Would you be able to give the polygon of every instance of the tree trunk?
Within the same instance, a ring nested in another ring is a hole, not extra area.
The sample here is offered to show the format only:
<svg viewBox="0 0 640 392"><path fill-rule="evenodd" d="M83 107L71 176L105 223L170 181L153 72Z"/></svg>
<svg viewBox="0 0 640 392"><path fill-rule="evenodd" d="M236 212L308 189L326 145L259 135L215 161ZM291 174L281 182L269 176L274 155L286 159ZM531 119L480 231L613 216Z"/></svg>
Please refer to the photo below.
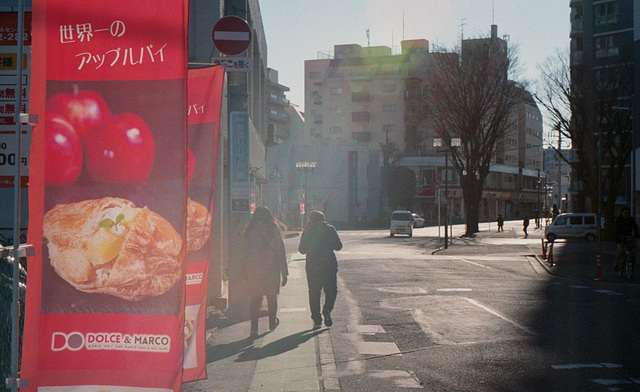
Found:
<svg viewBox="0 0 640 392"><path fill-rule="evenodd" d="M479 219L480 201L482 193L482 186L479 180L474 180L472 176L462 176L462 185L465 208L466 228L465 236L471 236L479 231Z"/></svg>
<svg viewBox="0 0 640 392"><path fill-rule="evenodd" d="M471 236L479 231L479 207L478 203L473 204L468 206L465 199L466 215L466 229L465 236Z"/></svg>

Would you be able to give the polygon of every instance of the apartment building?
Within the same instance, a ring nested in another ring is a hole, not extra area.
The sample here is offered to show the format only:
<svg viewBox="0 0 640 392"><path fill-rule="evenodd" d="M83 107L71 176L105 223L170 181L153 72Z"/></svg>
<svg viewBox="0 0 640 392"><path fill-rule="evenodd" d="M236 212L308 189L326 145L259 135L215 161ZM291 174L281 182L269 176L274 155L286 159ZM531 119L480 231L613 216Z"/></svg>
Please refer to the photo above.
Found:
<svg viewBox="0 0 640 392"><path fill-rule="evenodd" d="M339 178L346 178L346 194L324 195L323 200L331 199L336 210L333 219L348 217L348 224L358 223L364 217L371 220L383 215L384 196L380 187L380 174L383 166L393 160L395 165L409 167L415 172L418 187L412 208L434 222L437 218L437 195L435 183L443 179L444 156L433 149L433 138L438 136L425 119L428 103L426 84L429 73L436 63L436 56L443 54L429 51L429 40L402 40L400 53L394 53L390 47L363 47L356 44L336 45L332 55L322 54L318 59L305 61L305 92L306 124L302 142L311 151L332 146L328 157L319 156L333 163L342 162L342 170L329 180L334 182ZM483 198L482 218L492 219L500 212L511 218L527 212L533 217L539 207L537 194L539 173L542 169L542 115L531 95L524 92L524 99L513 114L513 128L505 137L492 169ZM449 198L455 220L464 221L464 205L458 177L448 166ZM463 41L463 50L469 51L491 39L500 40L499 48L506 54L507 42L497 37L497 27L493 26L491 38ZM316 174L317 187L322 188L327 179ZM396 152L396 157L387 157L385 151ZM345 201L336 204L337 199Z"/></svg>
<svg viewBox="0 0 640 392"><path fill-rule="evenodd" d="M638 12L640 8L640 1L634 0L570 0L571 11L570 54L571 82L576 91L580 91L584 94L593 94L604 91L614 98L616 107L621 110L630 111L633 119L637 118L640 97L636 93L640 79L640 43L638 39L640 31ZM639 121L633 121L633 154L637 159L631 159L620 184L619 204L629 204L637 210L638 188L639 181L633 181L632 175L639 172L638 168L637 149L640 142L638 135ZM586 195L581 191L577 193L581 208L585 208L588 204ZM603 169L607 167L607 162L603 162ZM589 97L594 101L600 98Z"/></svg>

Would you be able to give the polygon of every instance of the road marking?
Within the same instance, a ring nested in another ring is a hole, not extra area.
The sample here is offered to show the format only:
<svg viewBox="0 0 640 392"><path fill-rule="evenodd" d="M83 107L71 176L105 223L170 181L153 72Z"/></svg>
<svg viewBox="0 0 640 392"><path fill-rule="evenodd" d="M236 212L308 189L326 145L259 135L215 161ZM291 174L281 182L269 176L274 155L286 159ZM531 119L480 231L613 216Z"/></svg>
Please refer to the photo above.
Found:
<svg viewBox="0 0 640 392"><path fill-rule="evenodd" d="M592 379L591 381L598 384L608 386L614 385L618 385L631 384L632 382L628 380L624 379Z"/></svg>
<svg viewBox="0 0 640 392"><path fill-rule="evenodd" d="M503 316L497 312L489 308L470 298L464 298L469 302L474 305L503 320L506 321L521 330L527 333L535 336L539 334L527 327L523 326L520 324Z"/></svg>
<svg viewBox="0 0 640 392"><path fill-rule="evenodd" d="M468 264L469 264L483 268L488 269L492 269L491 267L474 262L466 259L459 259L459 260Z"/></svg>
<svg viewBox="0 0 640 392"><path fill-rule="evenodd" d="M397 388L415 388L424 389L414 372L399 370L377 370L370 373L371 378L384 379L392 379L395 383Z"/></svg>
<svg viewBox="0 0 640 392"><path fill-rule="evenodd" d="M588 289L591 287L583 286L570 286L571 288L580 289Z"/></svg>
<svg viewBox="0 0 640 392"><path fill-rule="evenodd" d="M348 325L347 328L349 332L354 333L364 334L371 335L378 333L386 333L386 332L382 326L378 325L358 325L354 327L355 326Z"/></svg>
<svg viewBox="0 0 640 392"><path fill-rule="evenodd" d="M469 292L473 290L470 288L440 288L442 289L438 289L435 291L442 292Z"/></svg>
<svg viewBox="0 0 640 392"><path fill-rule="evenodd" d="M622 295L624 294L608 290L594 290L597 292L602 294L611 295L609 296L616 295Z"/></svg>
<svg viewBox="0 0 640 392"><path fill-rule="evenodd" d="M395 343L391 342L359 342L357 345L358 351L360 354L371 355L391 355L395 354L402 355L399 349Z"/></svg>
<svg viewBox="0 0 640 392"><path fill-rule="evenodd" d="M378 288L378 291L383 292L393 293L404 294L426 294L427 292L423 289L419 287L381 287L383 288Z"/></svg>
<svg viewBox="0 0 640 392"><path fill-rule="evenodd" d="M594 368L605 368L609 369L622 368L623 366L618 364L604 363L593 363L589 364L576 364L554 365L550 366L556 370L571 370L575 369Z"/></svg>

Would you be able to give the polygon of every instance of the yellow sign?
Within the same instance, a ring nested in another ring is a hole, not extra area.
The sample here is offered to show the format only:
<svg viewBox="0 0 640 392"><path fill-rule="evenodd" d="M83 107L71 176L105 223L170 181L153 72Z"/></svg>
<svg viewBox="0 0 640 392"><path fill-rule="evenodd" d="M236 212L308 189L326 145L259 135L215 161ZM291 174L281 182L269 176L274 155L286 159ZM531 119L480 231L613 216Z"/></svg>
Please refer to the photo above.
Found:
<svg viewBox="0 0 640 392"><path fill-rule="evenodd" d="M17 53L0 53L0 71L15 70L17 69ZM23 60L22 64L23 70L27 70L27 57L26 53L23 53Z"/></svg>

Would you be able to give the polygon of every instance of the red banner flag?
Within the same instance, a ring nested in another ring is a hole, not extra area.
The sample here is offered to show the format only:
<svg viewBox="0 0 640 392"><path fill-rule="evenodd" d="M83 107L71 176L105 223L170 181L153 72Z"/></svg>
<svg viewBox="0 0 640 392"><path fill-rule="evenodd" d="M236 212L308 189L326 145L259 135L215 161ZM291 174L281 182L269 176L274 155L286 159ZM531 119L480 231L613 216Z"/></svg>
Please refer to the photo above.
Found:
<svg viewBox="0 0 640 392"><path fill-rule="evenodd" d="M217 234L211 232L216 178L219 132L224 74L223 68L218 66L209 68L193 69L188 70L188 210L187 229L187 262L185 324L185 347L183 380L187 382L206 378L206 344L207 286L211 256L211 236Z"/></svg>
<svg viewBox="0 0 640 392"><path fill-rule="evenodd" d="M29 242L36 246L36 257L30 258L21 378L30 381L27 390L59 392L74 391L181 391L184 338L186 203L186 25L187 1L165 0L125 1L33 0L33 66L31 112L41 115L33 134L31 157Z"/></svg>

